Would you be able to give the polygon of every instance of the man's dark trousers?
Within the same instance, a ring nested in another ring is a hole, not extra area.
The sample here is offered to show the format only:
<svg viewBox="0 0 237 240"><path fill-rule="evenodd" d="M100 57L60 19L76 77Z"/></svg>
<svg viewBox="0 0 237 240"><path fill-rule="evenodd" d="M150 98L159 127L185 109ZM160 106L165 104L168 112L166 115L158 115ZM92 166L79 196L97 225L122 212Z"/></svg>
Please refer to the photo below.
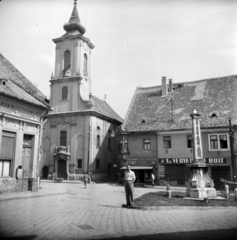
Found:
<svg viewBox="0 0 237 240"><path fill-rule="evenodd" d="M125 181L125 187L126 197L127 205L130 206L133 202L133 189L134 185L132 180L129 180Z"/></svg>

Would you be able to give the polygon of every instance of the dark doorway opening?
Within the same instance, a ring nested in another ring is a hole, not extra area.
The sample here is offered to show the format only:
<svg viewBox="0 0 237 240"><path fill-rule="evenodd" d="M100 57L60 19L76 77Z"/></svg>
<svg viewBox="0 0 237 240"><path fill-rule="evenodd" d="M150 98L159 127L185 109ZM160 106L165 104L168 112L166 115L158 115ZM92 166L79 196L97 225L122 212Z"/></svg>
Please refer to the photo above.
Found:
<svg viewBox="0 0 237 240"><path fill-rule="evenodd" d="M47 179L48 177L49 171L48 166L44 166L42 172L42 179Z"/></svg>
<svg viewBox="0 0 237 240"><path fill-rule="evenodd" d="M58 171L57 176L58 178L62 178L66 180L67 178L66 165L66 161L61 159L61 160L58 161Z"/></svg>

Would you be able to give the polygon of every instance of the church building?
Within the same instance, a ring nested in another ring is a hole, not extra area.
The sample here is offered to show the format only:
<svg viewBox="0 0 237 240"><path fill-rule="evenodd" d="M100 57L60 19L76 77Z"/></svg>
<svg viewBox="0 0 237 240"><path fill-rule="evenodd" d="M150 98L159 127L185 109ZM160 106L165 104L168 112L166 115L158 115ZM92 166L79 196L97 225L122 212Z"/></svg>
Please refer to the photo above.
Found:
<svg viewBox="0 0 237 240"><path fill-rule="evenodd" d="M43 159L41 167L42 171L42 178L46 179L50 178L54 175L58 178L70 180L78 180L83 173L89 173L94 180L104 180L112 177L114 153L114 134L123 123L123 119L108 105L106 101L95 97L92 93L91 66L91 57L94 46L89 39L84 36L86 29L81 25L75 1L74 6L69 22L64 25L65 34L61 37L52 40L56 45L55 71L50 80L51 85L50 98L51 113L48 116L48 120L44 127L43 142Z"/></svg>

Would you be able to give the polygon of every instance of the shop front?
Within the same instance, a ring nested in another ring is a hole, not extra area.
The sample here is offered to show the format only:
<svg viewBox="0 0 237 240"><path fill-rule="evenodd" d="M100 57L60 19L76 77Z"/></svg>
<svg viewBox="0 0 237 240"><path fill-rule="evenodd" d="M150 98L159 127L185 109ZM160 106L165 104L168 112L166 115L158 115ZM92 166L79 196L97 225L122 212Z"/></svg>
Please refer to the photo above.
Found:
<svg viewBox="0 0 237 240"><path fill-rule="evenodd" d="M136 177L136 181L134 182L141 183L151 183L151 176L152 172L156 177L157 161L154 159L128 159L127 164L121 167L120 169L122 170L126 170L128 164L130 167L134 172Z"/></svg>
<svg viewBox="0 0 237 240"><path fill-rule="evenodd" d="M172 185L188 186L188 182L190 177L190 168L185 165L190 164L194 161L193 160L192 158L162 158L158 159L158 174L160 179L163 179L167 181ZM216 189L219 189L221 182L220 183L220 178L224 178L225 179L230 180L230 164L228 164L227 158L205 158L205 162L209 165L208 172L210 177L213 179L215 186Z"/></svg>

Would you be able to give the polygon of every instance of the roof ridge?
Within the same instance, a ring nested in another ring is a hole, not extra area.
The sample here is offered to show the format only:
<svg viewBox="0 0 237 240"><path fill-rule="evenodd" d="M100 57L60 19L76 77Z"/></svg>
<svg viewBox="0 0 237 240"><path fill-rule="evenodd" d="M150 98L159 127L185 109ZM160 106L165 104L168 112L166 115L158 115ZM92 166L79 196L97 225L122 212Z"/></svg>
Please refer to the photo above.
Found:
<svg viewBox="0 0 237 240"><path fill-rule="evenodd" d="M198 80L191 81L179 82L173 82L173 86L181 84L188 84L200 82L211 80L216 80L224 78L235 77L237 77L237 74L233 74L231 75L219 77L209 78ZM153 85L155 86L143 87L139 87L138 85L137 89L139 90L142 90L156 88L162 87L162 85Z"/></svg>

